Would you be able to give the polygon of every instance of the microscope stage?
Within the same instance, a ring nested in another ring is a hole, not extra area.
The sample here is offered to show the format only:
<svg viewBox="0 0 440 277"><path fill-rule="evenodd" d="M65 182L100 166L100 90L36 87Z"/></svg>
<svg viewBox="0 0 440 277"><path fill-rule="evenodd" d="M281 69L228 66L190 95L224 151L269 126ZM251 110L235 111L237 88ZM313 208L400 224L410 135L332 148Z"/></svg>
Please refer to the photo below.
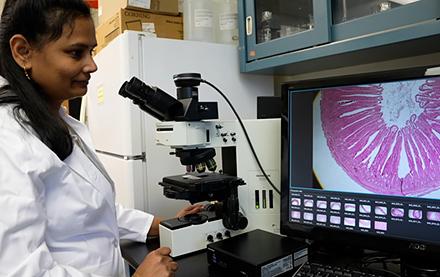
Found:
<svg viewBox="0 0 440 277"><path fill-rule="evenodd" d="M232 176L216 173L185 173L187 174L165 177L164 177L160 185L164 187L164 194L167 198L188 200L192 203L207 201L222 201L230 195L234 188L245 183L240 178Z"/></svg>
<svg viewBox="0 0 440 277"><path fill-rule="evenodd" d="M238 180L239 178L227 175L216 173L186 173L186 174L171 176L163 178L163 182L174 186L183 187L187 189L199 191L204 191L223 187L221 185L229 184L232 181Z"/></svg>

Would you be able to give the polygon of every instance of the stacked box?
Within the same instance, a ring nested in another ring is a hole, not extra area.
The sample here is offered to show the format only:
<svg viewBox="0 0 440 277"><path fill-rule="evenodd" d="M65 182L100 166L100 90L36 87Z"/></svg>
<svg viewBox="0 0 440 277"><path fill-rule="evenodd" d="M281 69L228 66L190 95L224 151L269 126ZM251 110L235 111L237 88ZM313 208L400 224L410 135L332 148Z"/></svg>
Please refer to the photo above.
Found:
<svg viewBox="0 0 440 277"><path fill-rule="evenodd" d="M99 2L99 25L105 22L112 17L121 9L143 10L141 11L149 10L149 12L158 13L178 14L178 0L103 0Z"/></svg>
<svg viewBox="0 0 440 277"><path fill-rule="evenodd" d="M119 11L96 29L96 34L98 46L97 47L96 52L100 51L103 48L111 41L126 30L143 31L148 35L155 37L177 39L183 39L183 27L182 16L178 14L174 15L170 14L161 14L138 10L124 9L120 9Z"/></svg>

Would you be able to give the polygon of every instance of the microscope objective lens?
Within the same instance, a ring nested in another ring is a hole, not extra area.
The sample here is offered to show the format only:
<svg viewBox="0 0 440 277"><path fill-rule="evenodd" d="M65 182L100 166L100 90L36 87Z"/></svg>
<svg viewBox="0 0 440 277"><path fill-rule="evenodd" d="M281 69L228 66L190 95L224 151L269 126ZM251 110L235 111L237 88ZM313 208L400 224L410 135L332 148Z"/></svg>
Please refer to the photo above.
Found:
<svg viewBox="0 0 440 277"><path fill-rule="evenodd" d="M216 161L214 159L210 159L206 161L206 165L209 171L215 172L214 171L216 170L217 166Z"/></svg>
<svg viewBox="0 0 440 277"><path fill-rule="evenodd" d="M205 164L203 163L198 163L200 164L196 164L196 168L197 172L201 173L204 172L205 172L206 168Z"/></svg>

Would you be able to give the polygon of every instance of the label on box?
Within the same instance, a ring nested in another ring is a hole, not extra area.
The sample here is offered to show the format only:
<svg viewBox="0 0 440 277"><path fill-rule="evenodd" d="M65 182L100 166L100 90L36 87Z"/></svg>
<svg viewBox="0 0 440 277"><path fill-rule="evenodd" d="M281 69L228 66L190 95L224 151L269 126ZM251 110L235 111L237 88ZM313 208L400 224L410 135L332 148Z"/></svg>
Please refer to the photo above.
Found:
<svg viewBox="0 0 440 277"><path fill-rule="evenodd" d="M261 267L261 277L271 277L280 275L283 273L293 269L293 262L292 255L289 255L285 257L274 261L268 264Z"/></svg>
<svg viewBox="0 0 440 277"><path fill-rule="evenodd" d="M150 0L128 0L128 2L129 6L131 6L146 9L150 9Z"/></svg>
<svg viewBox="0 0 440 277"><path fill-rule="evenodd" d="M157 37L155 29L155 25L154 23L150 23L146 22L148 23L142 23L142 31L146 33L145 35L148 37Z"/></svg>
<svg viewBox="0 0 440 277"><path fill-rule="evenodd" d="M158 14L139 10L121 9L119 12L100 25L97 29L96 34L98 45L97 50L101 50L103 48L111 41L126 30L141 31L146 32L146 35L150 37L156 36L161 38L182 39L183 37L182 15L174 15Z"/></svg>
<svg viewBox="0 0 440 277"><path fill-rule="evenodd" d="M207 9L195 9L194 12L194 25L195 27L204 28L211 28L213 25L213 14L211 10Z"/></svg>

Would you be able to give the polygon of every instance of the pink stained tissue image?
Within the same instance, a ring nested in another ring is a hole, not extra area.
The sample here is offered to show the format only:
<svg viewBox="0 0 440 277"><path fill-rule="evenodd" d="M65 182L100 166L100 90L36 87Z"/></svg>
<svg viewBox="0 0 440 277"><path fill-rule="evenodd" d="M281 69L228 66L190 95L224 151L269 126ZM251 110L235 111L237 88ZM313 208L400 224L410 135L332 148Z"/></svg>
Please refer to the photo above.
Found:
<svg viewBox="0 0 440 277"><path fill-rule="evenodd" d="M440 222L440 212L430 211L428 211L427 214L427 219L430 221L435 221Z"/></svg>
<svg viewBox="0 0 440 277"><path fill-rule="evenodd" d="M322 90L320 106L321 125L329 151L336 162L353 181L370 192L390 195L421 196L440 189L440 78L361 86L350 86L326 89Z"/></svg>
<svg viewBox="0 0 440 277"><path fill-rule="evenodd" d="M391 208L391 215L394 217L404 217L404 209L402 208Z"/></svg>

